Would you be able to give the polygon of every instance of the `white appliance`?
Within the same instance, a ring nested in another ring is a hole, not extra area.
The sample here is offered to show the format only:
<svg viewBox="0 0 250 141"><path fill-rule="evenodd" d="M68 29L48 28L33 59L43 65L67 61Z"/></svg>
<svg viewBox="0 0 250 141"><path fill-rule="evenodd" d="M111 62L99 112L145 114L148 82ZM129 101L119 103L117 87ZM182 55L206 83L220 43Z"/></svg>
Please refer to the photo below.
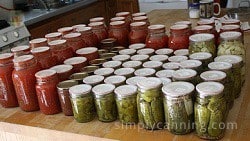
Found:
<svg viewBox="0 0 250 141"><path fill-rule="evenodd" d="M18 45L27 45L29 44L29 40L30 34L25 25L23 24L22 24L18 26L10 26L6 28L0 30L0 51L1 53L6 52L10 52L10 49Z"/></svg>
<svg viewBox="0 0 250 141"><path fill-rule="evenodd" d="M187 7L187 0L139 0L140 11L143 12L149 12L155 9L187 9L188 5Z"/></svg>

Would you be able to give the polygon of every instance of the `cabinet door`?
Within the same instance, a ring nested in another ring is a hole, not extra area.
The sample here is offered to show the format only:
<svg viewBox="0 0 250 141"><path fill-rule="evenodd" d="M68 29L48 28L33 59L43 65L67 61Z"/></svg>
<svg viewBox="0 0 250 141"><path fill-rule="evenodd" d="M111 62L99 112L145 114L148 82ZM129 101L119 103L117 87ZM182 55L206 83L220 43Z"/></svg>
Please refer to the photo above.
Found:
<svg viewBox="0 0 250 141"><path fill-rule="evenodd" d="M139 12L139 7L138 0L117 0L117 12L126 11L133 13Z"/></svg>

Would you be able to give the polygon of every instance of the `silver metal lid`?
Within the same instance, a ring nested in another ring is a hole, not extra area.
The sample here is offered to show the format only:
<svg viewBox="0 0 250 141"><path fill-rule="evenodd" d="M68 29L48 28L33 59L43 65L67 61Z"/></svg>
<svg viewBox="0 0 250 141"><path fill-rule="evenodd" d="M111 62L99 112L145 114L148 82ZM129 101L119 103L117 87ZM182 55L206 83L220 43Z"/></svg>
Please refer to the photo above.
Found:
<svg viewBox="0 0 250 141"><path fill-rule="evenodd" d="M176 98L182 96L184 96L193 92L195 87L194 86L192 83L186 82L172 82L162 87L162 90L165 95Z"/></svg>
<svg viewBox="0 0 250 141"><path fill-rule="evenodd" d="M166 62L168 60L168 56L166 55L154 55L149 58L151 61L155 61Z"/></svg>
<svg viewBox="0 0 250 141"><path fill-rule="evenodd" d="M129 74L133 74L135 70L134 68L122 68L115 70L114 74L117 75L119 75L124 76Z"/></svg>
<svg viewBox="0 0 250 141"><path fill-rule="evenodd" d="M100 84L98 85L94 87L93 86L92 92L96 95L104 95L108 94L113 93L113 92L115 88L115 86L111 84Z"/></svg>
<svg viewBox="0 0 250 141"><path fill-rule="evenodd" d="M141 68L143 69L139 69L134 72L134 73L136 76L140 76L144 77L154 75L156 71L154 70L156 69L148 68Z"/></svg>
<svg viewBox="0 0 250 141"><path fill-rule="evenodd" d="M122 49L124 50L121 50L120 49L119 54L124 55L132 55L136 53L136 50L134 49Z"/></svg>
<svg viewBox="0 0 250 141"><path fill-rule="evenodd" d="M227 62L212 62L208 64L208 68L212 70L227 70L232 68L232 64Z"/></svg>
<svg viewBox="0 0 250 141"><path fill-rule="evenodd" d="M217 82L203 82L197 85L196 86L196 91L200 94L198 95L202 98L204 98L208 96L213 96L218 95L222 93L224 89L224 87L221 83Z"/></svg>
<svg viewBox="0 0 250 141"><path fill-rule="evenodd" d="M94 71L95 76L96 75L100 75L105 76L112 74L114 71L114 69L113 68L100 68Z"/></svg>
<svg viewBox="0 0 250 141"><path fill-rule="evenodd" d="M207 52L197 52L199 53L194 53L189 55L189 58L195 60L202 60L200 61L205 60L212 58L212 54Z"/></svg>
<svg viewBox="0 0 250 141"><path fill-rule="evenodd" d="M227 75L226 74L225 72L219 71L206 71L202 73L201 72L200 76L203 80L208 81L219 81L225 79Z"/></svg>
<svg viewBox="0 0 250 141"><path fill-rule="evenodd" d="M144 80L146 77L136 76L134 77L129 78L126 80L126 84L131 85L137 86L137 83Z"/></svg>
<svg viewBox="0 0 250 141"><path fill-rule="evenodd" d="M153 77L149 77L151 78L147 78L142 81L138 82L137 85L139 88L146 90L157 88L161 86L162 82L159 78Z"/></svg>
<svg viewBox="0 0 250 141"><path fill-rule="evenodd" d="M110 76L105 79L104 82L107 84L115 84L113 85L119 84L126 81L126 77L122 76L114 75L115 76Z"/></svg>
<svg viewBox="0 0 250 141"><path fill-rule="evenodd" d="M212 34L204 33L200 33L202 34L195 34L190 36L189 39L190 41L197 42L201 42L208 41L214 39L214 35Z"/></svg>
<svg viewBox="0 0 250 141"><path fill-rule="evenodd" d="M155 54L160 55L170 55L174 52L173 49L165 48L163 49L159 49L155 51Z"/></svg>
<svg viewBox="0 0 250 141"><path fill-rule="evenodd" d="M96 84L104 80L104 76L98 75L90 75L92 76L88 76L83 79L83 83L88 84Z"/></svg>
<svg viewBox="0 0 250 141"><path fill-rule="evenodd" d="M177 56L188 56L189 54L189 50L187 49L181 49L174 51L174 55Z"/></svg>
<svg viewBox="0 0 250 141"><path fill-rule="evenodd" d="M117 55L111 58L113 59L111 60L116 61L125 61L130 59L130 55Z"/></svg>
<svg viewBox="0 0 250 141"><path fill-rule="evenodd" d="M232 64L233 66L242 62L242 60L243 62L242 57L235 55L221 55L223 56L218 56L214 59L216 63L217 62L227 62Z"/></svg>
<svg viewBox="0 0 250 141"><path fill-rule="evenodd" d="M120 61L110 61L103 63L103 67L108 68L115 68L121 66L122 62Z"/></svg>
<svg viewBox="0 0 250 141"><path fill-rule="evenodd" d="M91 88L93 88L89 85L85 84L79 84L81 85L76 85L69 88L69 92L71 97L73 98L78 97L83 95L88 94L91 92Z"/></svg>
<svg viewBox="0 0 250 141"><path fill-rule="evenodd" d="M194 68L198 67L202 65L202 62L198 60L187 60L180 62L180 67L182 68L186 68L186 69L190 68Z"/></svg>
<svg viewBox="0 0 250 141"><path fill-rule="evenodd" d="M167 70L176 70L180 68L180 63L173 62L170 62L163 64L162 67Z"/></svg>
<svg viewBox="0 0 250 141"><path fill-rule="evenodd" d="M172 78L173 74L175 71L176 70L161 70L157 72L156 75L157 77L162 78Z"/></svg>
<svg viewBox="0 0 250 141"><path fill-rule="evenodd" d="M146 47L146 45L142 43L137 43L129 45L129 48L132 49L137 50L142 49Z"/></svg>
<svg viewBox="0 0 250 141"><path fill-rule="evenodd" d="M144 55L148 55L153 54L155 50L150 48L143 48L145 49L141 49L137 51L137 54Z"/></svg>
<svg viewBox="0 0 250 141"><path fill-rule="evenodd" d="M150 55L137 55L139 54L131 56L131 60L136 61L143 61L148 60L149 56Z"/></svg>
<svg viewBox="0 0 250 141"><path fill-rule="evenodd" d="M143 67L146 68L157 68L162 66L164 64L162 62L158 61L148 61L144 63L143 62Z"/></svg>
<svg viewBox="0 0 250 141"><path fill-rule="evenodd" d="M198 74L197 73L195 70L189 69L179 69L181 70L177 70L174 72L172 77L174 78L181 79L186 79L194 77Z"/></svg>
<svg viewBox="0 0 250 141"><path fill-rule="evenodd" d="M134 68L142 65L142 62L138 61L128 61L126 62L125 62L121 65L125 68Z"/></svg>
<svg viewBox="0 0 250 141"><path fill-rule="evenodd" d="M182 61L188 60L188 57L186 56L172 56L168 58L168 61L173 62L177 62L178 63Z"/></svg>

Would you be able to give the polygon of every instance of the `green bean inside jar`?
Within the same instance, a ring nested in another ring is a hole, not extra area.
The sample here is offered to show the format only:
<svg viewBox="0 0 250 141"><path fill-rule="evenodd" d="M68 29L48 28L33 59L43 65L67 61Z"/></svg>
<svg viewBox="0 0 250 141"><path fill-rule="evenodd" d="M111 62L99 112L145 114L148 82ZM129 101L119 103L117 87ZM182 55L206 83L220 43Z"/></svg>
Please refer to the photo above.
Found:
<svg viewBox="0 0 250 141"><path fill-rule="evenodd" d="M216 49L214 41L214 35L212 34L202 33L204 34L195 34L190 36L189 39L190 43L189 44L189 54L192 54L198 52L206 52L211 53L215 58L216 54Z"/></svg>
<svg viewBox="0 0 250 141"><path fill-rule="evenodd" d="M122 124L134 124L138 123L137 105L136 101L137 91L137 87L132 85L124 85L117 87L115 90L116 97L116 101L118 112L119 119Z"/></svg>
<svg viewBox="0 0 250 141"><path fill-rule="evenodd" d="M219 45L217 54L218 56L223 55L236 55L241 56L243 60L242 75L242 80L243 84L245 80L245 67L246 55L246 51L243 44L242 33L240 32L236 32L230 31L232 32L224 32L220 34L220 45Z"/></svg>
<svg viewBox="0 0 250 141"><path fill-rule="evenodd" d="M80 84L82 85L77 85L69 88L70 97L73 111L74 117L77 122L82 122L80 123L87 122L88 122L94 119L95 115L95 113L94 98L92 97L91 88L93 88L89 85L85 84Z"/></svg>
<svg viewBox="0 0 250 141"><path fill-rule="evenodd" d="M235 98L238 98L240 96L242 83L241 70L243 62L242 57L235 55L221 55L223 56L219 56L215 58L215 62L224 62L231 63L232 65L232 71L234 80L234 84L233 91Z"/></svg>
<svg viewBox="0 0 250 141"><path fill-rule="evenodd" d="M222 71L226 73L227 77L226 75L226 82L225 82L226 84L232 86L230 87L229 87L227 91L229 91L228 95L224 96L226 97L226 101L228 102L228 108L231 109L233 107L235 95L234 97L234 79L232 71L232 64L225 62L212 62L208 64L209 69L212 70Z"/></svg>
<svg viewBox="0 0 250 141"><path fill-rule="evenodd" d="M202 68L201 72L208 70L208 64L213 61L212 54L210 53L204 52L200 52L198 53L194 53L189 56L190 59L194 60L198 60L202 62Z"/></svg>
<svg viewBox="0 0 250 141"><path fill-rule="evenodd" d="M114 92L115 86L111 84L100 84L96 86L92 89L93 94L94 92L95 101L95 105L98 117L98 120L104 122L111 122L116 120L117 118L117 109L116 105Z"/></svg>
<svg viewBox="0 0 250 141"><path fill-rule="evenodd" d="M164 113L162 95L161 88L162 84L161 80L158 78L147 78L137 83L138 87L137 103L139 122L142 124L143 128L150 130L162 129L164 125Z"/></svg>
<svg viewBox="0 0 250 141"><path fill-rule="evenodd" d="M232 95L229 93L231 93L231 89L233 86L229 84L231 83L227 83L226 74L225 72L219 71L207 71L200 74L202 75L200 75L201 79L205 82L218 82L224 85L224 91L223 91L225 99L227 103L227 111L225 115L225 119L227 117L229 108L229 104L228 106L229 101L227 101L228 97L228 96Z"/></svg>
<svg viewBox="0 0 250 141"><path fill-rule="evenodd" d="M189 69L179 69L181 70L177 70L174 72L172 77L173 81L186 81L192 83L194 85L196 85L198 83L199 79L197 75L197 72L195 70Z"/></svg>
<svg viewBox="0 0 250 141"><path fill-rule="evenodd" d="M224 136L225 128L221 128L222 123L223 124L225 125L225 121L226 107L226 101L223 95L224 86L220 83L216 82L202 82L196 86L197 95L195 104L194 108L195 114L195 122L196 132L199 137L203 139L216 140L220 139Z"/></svg>
<svg viewBox="0 0 250 141"><path fill-rule="evenodd" d="M188 82L173 82L164 86L162 90L164 94L164 99L163 104L164 102L165 119L168 129L171 133L176 134L186 134L192 131L194 117L193 106L192 96L194 91L194 85Z"/></svg>

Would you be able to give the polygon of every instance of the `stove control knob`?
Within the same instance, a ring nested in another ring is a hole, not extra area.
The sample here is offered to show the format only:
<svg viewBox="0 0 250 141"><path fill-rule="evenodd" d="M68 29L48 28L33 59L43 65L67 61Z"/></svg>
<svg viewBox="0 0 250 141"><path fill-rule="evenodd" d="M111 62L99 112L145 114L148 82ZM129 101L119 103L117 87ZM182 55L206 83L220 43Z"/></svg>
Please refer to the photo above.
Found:
<svg viewBox="0 0 250 141"><path fill-rule="evenodd" d="M13 33L16 38L20 37L19 36L19 33L16 31L13 32Z"/></svg>
<svg viewBox="0 0 250 141"><path fill-rule="evenodd" d="M3 41L5 42L9 41L8 40L7 36L3 35L2 38Z"/></svg>

